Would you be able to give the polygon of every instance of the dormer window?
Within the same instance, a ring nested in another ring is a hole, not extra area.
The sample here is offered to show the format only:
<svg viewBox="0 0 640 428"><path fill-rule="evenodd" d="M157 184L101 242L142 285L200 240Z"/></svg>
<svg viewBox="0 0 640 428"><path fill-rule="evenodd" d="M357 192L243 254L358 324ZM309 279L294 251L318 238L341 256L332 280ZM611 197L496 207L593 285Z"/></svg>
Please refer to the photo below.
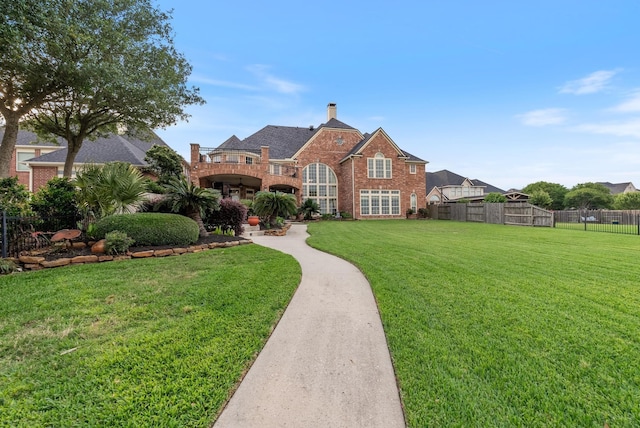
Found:
<svg viewBox="0 0 640 428"><path fill-rule="evenodd" d="M368 158L368 178L388 179L392 178L392 164L390 158L385 158L383 153L377 152L374 158Z"/></svg>

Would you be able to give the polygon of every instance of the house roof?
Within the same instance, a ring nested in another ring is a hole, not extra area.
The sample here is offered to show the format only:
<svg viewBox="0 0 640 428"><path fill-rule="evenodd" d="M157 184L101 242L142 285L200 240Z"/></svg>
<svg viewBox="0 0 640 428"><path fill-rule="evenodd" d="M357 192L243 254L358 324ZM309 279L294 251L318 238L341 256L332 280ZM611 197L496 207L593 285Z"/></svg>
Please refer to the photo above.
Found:
<svg viewBox="0 0 640 428"><path fill-rule="evenodd" d="M75 164L92 163L102 163L118 161L131 163L136 166L144 166L148 164L144 159L147 151L154 145L167 146L167 144L156 135L152 134L151 140L147 141L130 134L119 135L117 134L112 134L107 137L99 138L94 141L85 141L82 146L75 159ZM60 150L45 154L28 160L29 164L64 164L67 154L66 141L62 141Z"/></svg>
<svg viewBox="0 0 640 428"><path fill-rule="evenodd" d="M299 127L268 125L243 140L233 135L215 149L218 150L241 150L255 152L259 153L262 146L269 146L270 153L269 154L271 159L290 159L318 132L323 128L342 129L360 132L356 129L332 117L330 120L316 128L312 126L303 128ZM363 139L350 150L346 157L356 154L367 142L374 134L365 134ZM398 148L401 153L405 157L411 162L427 162L415 156ZM381 127L375 132L382 131Z"/></svg>
<svg viewBox="0 0 640 428"><path fill-rule="evenodd" d="M428 194L432 191L434 187L457 186L461 185L467 178L445 169L443 170L431 173L429 172L426 173L427 193ZM501 189L477 179L469 180L474 186L481 187L485 187L485 193L497 192L503 194L506 192Z"/></svg>
<svg viewBox="0 0 640 428"><path fill-rule="evenodd" d="M621 183L600 182L597 184L601 184L608 188L611 192L611 194L615 194L624 193L625 190L632 184L631 182Z"/></svg>
<svg viewBox="0 0 640 428"><path fill-rule="evenodd" d="M219 149L243 150L260 152L261 146L270 146L270 151L269 156L274 159L284 159L292 157L318 130L318 128L307 128L280 126L268 125L245 139L241 140L234 136L231 137L218 147Z"/></svg>
<svg viewBox="0 0 640 428"><path fill-rule="evenodd" d="M57 137L58 144L48 141L39 140L38 136L34 133L26 130L19 130L16 140L16 146L27 146L50 147L55 147L66 146L66 141L61 138ZM0 142L4 134L4 127L0 127Z"/></svg>
<svg viewBox="0 0 640 428"><path fill-rule="evenodd" d="M472 179L474 180L471 180L475 186L484 186L485 188L485 193L499 193L504 194L509 192L513 193L513 191L506 191L502 189L496 187L492 185L477 179Z"/></svg>

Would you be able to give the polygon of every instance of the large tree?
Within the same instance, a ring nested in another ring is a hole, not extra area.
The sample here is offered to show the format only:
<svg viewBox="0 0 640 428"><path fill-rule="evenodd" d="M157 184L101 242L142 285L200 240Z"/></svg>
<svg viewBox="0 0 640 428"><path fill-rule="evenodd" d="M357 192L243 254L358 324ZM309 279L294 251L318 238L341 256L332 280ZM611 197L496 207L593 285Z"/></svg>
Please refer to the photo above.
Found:
<svg viewBox="0 0 640 428"><path fill-rule="evenodd" d="M564 203L566 208L587 209L604 209L611 208L615 199L608 188L601 184L597 183L588 182L575 185L565 196Z"/></svg>
<svg viewBox="0 0 640 428"><path fill-rule="evenodd" d="M551 199L551 203L547 207L553 210L564 210L564 199L568 189L564 186L560 184L547 182L543 181L539 181L528 185L523 188L522 192L531 196L537 191L545 191Z"/></svg>
<svg viewBox="0 0 640 428"><path fill-rule="evenodd" d="M70 39L64 14L59 10L67 0L9 0L0 2L0 124L4 123L4 132L0 146L0 178L9 177L11 159L16 143L20 122L23 117L47 101L55 100L57 92L66 87L72 76L74 65L63 53Z"/></svg>
<svg viewBox="0 0 640 428"><path fill-rule="evenodd" d="M168 126L188 117L184 110L184 106L205 102L198 94L198 89L187 87L187 79L191 72L191 67L182 54L176 51L173 43L170 14L154 8L148 0L65 0L65 14L72 42L65 47L64 58L73 58L75 70L64 91L60 91L57 99L43 103L29 115L29 127L43 137L51 140L57 136L66 139L68 147L63 176L71 176L75 158L85 140L93 140L117 131L123 127L143 137L155 128Z"/></svg>

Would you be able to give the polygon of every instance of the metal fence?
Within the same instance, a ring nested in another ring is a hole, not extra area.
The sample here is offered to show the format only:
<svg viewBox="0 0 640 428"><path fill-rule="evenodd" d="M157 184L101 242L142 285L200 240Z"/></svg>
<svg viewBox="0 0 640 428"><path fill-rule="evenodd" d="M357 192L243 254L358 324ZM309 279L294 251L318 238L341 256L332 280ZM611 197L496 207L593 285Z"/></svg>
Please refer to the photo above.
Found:
<svg viewBox="0 0 640 428"><path fill-rule="evenodd" d="M566 210L554 212L554 227L564 229L604 232L612 233L640 235L640 210Z"/></svg>
<svg viewBox="0 0 640 428"><path fill-rule="evenodd" d="M56 232L63 229L73 229L77 228L77 223L80 219L76 217L56 217L50 216L45 218L38 216L31 216L27 217L17 216L9 216L4 212L0 212L0 236L1 258L14 257L18 257L23 251L28 251L49 246L51 236Z"/></svg>

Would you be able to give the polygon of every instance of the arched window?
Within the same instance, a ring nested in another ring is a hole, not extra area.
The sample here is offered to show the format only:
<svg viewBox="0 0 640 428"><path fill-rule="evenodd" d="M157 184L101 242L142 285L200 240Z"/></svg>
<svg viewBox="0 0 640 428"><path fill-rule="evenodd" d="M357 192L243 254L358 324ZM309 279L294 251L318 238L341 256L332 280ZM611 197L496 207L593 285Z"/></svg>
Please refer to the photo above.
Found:
<svg viewBox="0 0 640 428"><path fill-rule="evenodd" d="M414 193L412 193L410 197L410 200L411 208L415 214L417 211L417 195Z"/></svg>
<svg viewBox="0 0 640 428"><path fill-rule="evenodd" d="M308 199L314 200L319 206L321 214L332 214L337 213L338 206L337 179L336 175L332 169L325 164L319 163L314 163L306 166L302 172L302 198L303 202Z"/></svg>
<svg viewBox="0 0 640 428"><path fill-rule="evenodd" d="M385 178L388 179L392 178L392 163L390 158L385 158L383 153L377 152L374 158L367 158L368 178L377 178L381 179Z"/></svg>

